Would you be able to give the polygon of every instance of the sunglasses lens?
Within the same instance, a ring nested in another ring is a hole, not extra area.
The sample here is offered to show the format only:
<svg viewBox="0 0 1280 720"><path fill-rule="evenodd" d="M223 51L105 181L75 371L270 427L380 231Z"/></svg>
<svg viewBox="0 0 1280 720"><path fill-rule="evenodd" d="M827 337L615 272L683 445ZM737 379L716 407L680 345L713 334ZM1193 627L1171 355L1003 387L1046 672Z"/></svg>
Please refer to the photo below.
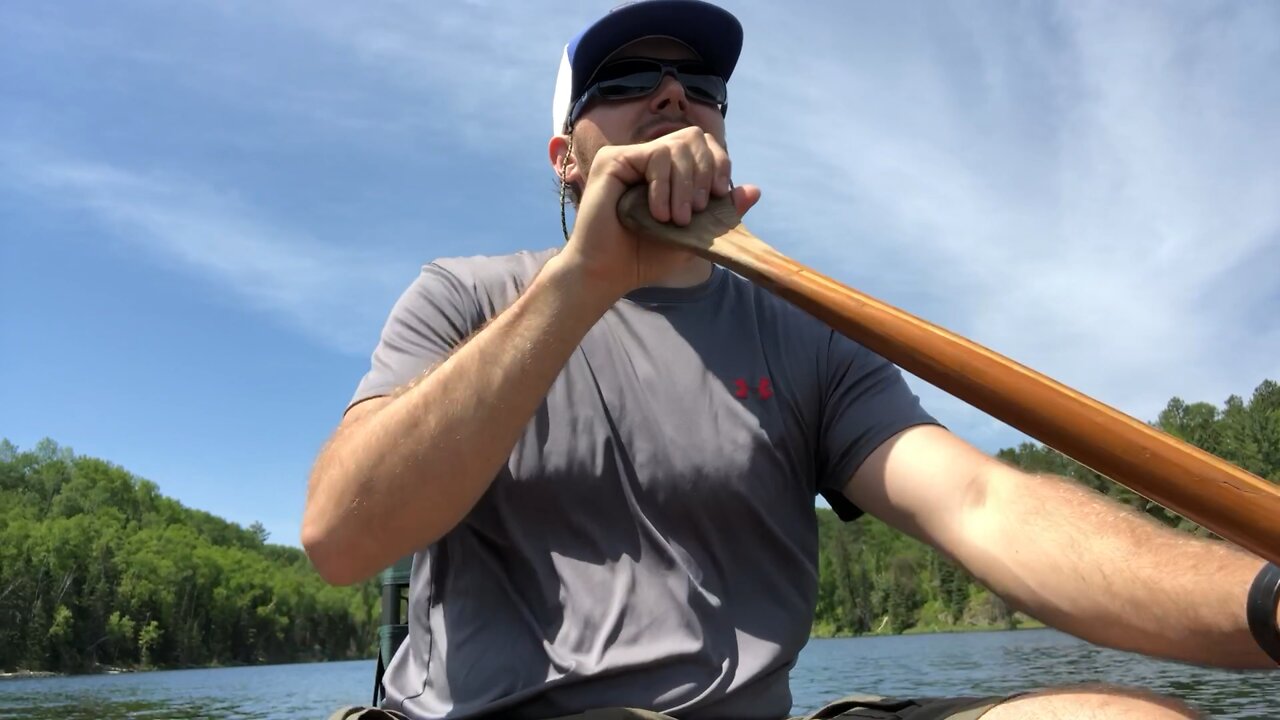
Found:
<svg viewBox="0 0 1280 720"><path fill-rule="evenodd" d="M655 90L663 79L664 67L662 63L644 59L625 59L610 64L600 69L592 80L592 86L601 98L607 100L621 100L645 95ZM680 80L691 99L708 104L723 104L727 98L727 89L724 80L717 75L709 72L702 63L680 63L676 68Z"/></svg>
<svg viewBox="0 0 1280 720"><path fill-rule="evenodd" d="M708 70L706 66L699 62L687 62L678 64L677 69L681 82L691 99L705 103L718 104L724 103L727 98L727 89L724 80L719 76Z"/></svg>
<svg viewBox="0 0 1280 720"><path fill-rule="evenodd" d="M727 93L724 81L717 76L711 75L682 74L681 79L688 95L693 99L707 103L716 104L724 103L727 98Z"/></svg>
<svg viewBox="0 0 1280 720"><path fill-rule="evenodd" d="M600 95L606 99L620 99L642 95L652 91L659 83L661 76L659 71L641 71L620 76L602 80L597 85Z"/></svg>

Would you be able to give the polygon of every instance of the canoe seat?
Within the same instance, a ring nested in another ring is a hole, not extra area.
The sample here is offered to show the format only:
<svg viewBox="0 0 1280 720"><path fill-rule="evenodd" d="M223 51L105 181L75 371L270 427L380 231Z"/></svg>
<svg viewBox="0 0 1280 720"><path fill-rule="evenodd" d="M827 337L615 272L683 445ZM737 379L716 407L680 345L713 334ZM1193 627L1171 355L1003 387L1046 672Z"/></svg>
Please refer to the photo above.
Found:
<svg viewBox="0 0 1280 720"><path fill-rule="evenodd" d="M379 649L374 681L373 700L373 707L379 707L381 700L385 698L382 681L386 667L408 634L408 595L413 558L411 554L402 558L380 574L381 588L381 610L378 630L379 638Z"/></svg>

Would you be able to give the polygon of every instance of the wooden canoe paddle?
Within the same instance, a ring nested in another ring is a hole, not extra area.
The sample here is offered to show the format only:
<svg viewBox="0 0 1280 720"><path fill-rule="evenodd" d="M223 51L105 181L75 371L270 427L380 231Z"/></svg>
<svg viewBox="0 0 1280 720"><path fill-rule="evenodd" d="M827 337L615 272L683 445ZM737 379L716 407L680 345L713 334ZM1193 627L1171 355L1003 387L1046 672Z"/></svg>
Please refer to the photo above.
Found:
<svg viewBox="0 0 1280 720"><path fill-rule="evenodd" d="M728 198L715 199L685 227L656 221L649 212L646 186L629 189L618 202L620 222L635 233L677 244L745 276L913 374L1155 502L1186 517L1238 545L1280 566L1280 488L1211 454L1171 436L980 345L844 285L780 253L748 231Z"/></svg>

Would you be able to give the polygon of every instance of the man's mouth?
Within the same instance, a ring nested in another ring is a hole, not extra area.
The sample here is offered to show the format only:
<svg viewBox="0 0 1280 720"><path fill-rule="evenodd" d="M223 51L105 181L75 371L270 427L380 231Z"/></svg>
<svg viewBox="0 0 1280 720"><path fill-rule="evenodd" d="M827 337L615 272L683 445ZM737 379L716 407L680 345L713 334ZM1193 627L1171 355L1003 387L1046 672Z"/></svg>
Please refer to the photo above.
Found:
<svg viewBox="0 0 1280 720"><path fill-rule="evenodd" d="M686 123L671 121L663 121L645 131L641 137L642 142L648 142L690 126L690 123Z"/></svg>

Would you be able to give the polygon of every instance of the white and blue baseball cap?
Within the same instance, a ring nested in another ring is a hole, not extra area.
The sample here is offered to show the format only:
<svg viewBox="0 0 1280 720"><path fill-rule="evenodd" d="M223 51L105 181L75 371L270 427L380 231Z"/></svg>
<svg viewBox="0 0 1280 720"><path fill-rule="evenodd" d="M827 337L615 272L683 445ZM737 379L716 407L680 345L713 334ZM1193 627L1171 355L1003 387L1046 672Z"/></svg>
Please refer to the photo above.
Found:
<svg viewBox="0 0 1280 720"><path fill-rule="evenodd" d="M665 37L681 42L693 50L708 67L728 82L740 55L744 32L739 21L728 11L702 0L637 0L618 6L575 36L564 48L552 103L552 134L565 134L573 106L583 95L586 83L601 63L617 50L630 42L649 37Z"/></svg>

